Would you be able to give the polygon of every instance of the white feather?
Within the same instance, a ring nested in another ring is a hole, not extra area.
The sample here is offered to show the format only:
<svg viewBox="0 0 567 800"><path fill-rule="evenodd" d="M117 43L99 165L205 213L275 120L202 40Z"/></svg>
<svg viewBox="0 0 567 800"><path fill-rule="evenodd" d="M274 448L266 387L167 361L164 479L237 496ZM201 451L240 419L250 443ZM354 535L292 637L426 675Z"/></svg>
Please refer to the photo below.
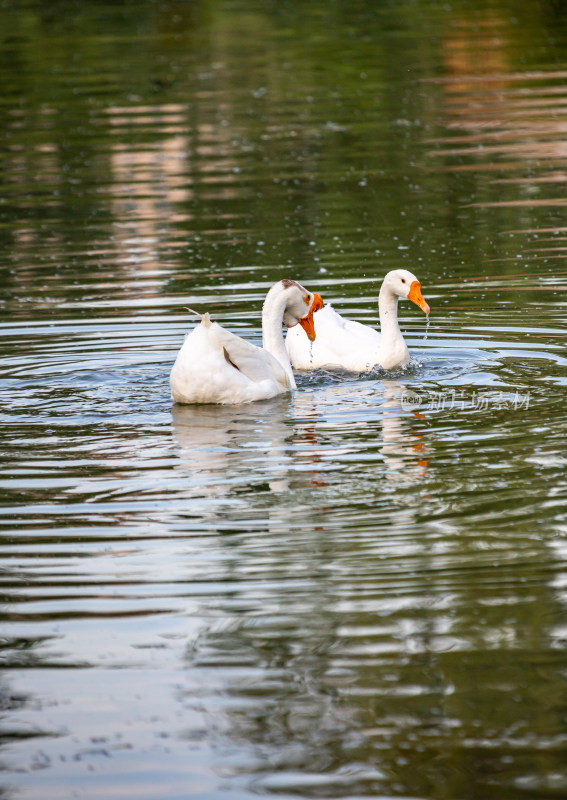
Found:
<svg viewBox="0 0 567 800"><path fill-rule="evenodd" d="M296 369L314 369L326 367L338 367L355 372L364 372L378 365L388 370L409 363L409 352L398 325L397 312L398 298L407 298L413 283L419 283L413 274L405 270L394 270L386 275L379 295L379 310L381 322L381 333L369 326L344 318L329 304L313 315L316 340L311 344L297 333L296 329L289 329L286 339L286 346L292 366Z"/></svg>

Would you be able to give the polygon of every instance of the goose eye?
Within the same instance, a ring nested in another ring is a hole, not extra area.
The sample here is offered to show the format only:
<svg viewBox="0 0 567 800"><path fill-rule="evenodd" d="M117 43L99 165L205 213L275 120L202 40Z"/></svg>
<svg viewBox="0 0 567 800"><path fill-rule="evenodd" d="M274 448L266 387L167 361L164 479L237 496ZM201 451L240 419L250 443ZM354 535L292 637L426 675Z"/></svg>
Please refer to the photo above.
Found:
<svg viewBox="0 0 567 800"><path fill-rule="evenodd" d="M404 277L403 279L402 277L401 282L405 284L406 283L406 279Z"/></svg>

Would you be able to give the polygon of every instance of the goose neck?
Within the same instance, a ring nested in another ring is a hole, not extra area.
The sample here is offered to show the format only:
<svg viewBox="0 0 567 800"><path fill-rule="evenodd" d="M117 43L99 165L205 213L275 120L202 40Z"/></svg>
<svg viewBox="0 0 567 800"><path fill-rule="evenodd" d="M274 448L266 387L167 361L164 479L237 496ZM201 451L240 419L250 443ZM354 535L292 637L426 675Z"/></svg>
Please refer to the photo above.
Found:
<svg viewBox="0 0 567 800"><path fill-rule="evenodd" d="M269 291L264 303L262 315L263 348L278 360L287 375L291 389L295 389L296 385L286 348L282 328L284 315L287 299L282 289L277 285Z"/></svg>
<svg viewBox="0 0 567 800"><path fill-rule="evenodd" d="M379 309L380 331L385 340L389 342L393 342L403 337L399 328L398 317L398 295L394 294L388 287L382 285L379 295Z"/></svg>

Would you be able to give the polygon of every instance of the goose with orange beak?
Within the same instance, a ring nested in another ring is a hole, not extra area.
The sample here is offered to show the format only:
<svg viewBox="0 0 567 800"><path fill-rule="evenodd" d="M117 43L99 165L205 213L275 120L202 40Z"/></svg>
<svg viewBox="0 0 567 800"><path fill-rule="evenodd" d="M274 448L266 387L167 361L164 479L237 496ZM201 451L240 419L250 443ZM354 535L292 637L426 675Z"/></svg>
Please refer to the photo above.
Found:
<svg viewBox="0 0 567 800"><path fill-rule="evenodd" d="M211 320L209 314L197 314L201 321L186 337L171 371L170 382L172 397L175 402L184 404L203 403L235 404L270 398L295 389L296 385L283 336L282 323L290 329L302 328L301 334L307 342L315 340L314 311L324 307L320 295L310 292L294 280L283 279L271 287L265 299L262 311L263 347L258 347L227 330Z"/></svg>
<svg viewBox="0 0 567 800"><path fill-rule="evenodd" d="M409 364L410 355L399 326L398 317L398 300L408 299L419 307L427 315L431 309L422 294L420 282L415 275L404 269L390 271L385 277L380 290L378 303L380 324L380 333L369 326L344 318L328 304L314 315L315 341L311 344L293 328L287 332L286 345L292 366L297 369L313 369L327 367L339 367L354 372L363 372L378 366L388 370Z"/></svg>

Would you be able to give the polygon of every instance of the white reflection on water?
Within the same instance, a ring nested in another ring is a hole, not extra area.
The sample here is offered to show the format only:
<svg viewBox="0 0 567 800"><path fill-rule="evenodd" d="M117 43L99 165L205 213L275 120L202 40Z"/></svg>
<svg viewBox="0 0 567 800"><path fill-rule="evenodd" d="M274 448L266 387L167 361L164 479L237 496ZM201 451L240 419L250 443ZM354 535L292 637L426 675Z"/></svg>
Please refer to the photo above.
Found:
<svg viewBox="0 0 567 800"><path fill-rule="evenodd" d="M180 448L180 465L187 473L190 483L208 496L224 495L238 487L250 485L259 470L265 473L271 482L279 480L287 474L286 466L293 448L291 440L294 434L288 398L276 398L271 401L240 406L174 405L172 409L173 435Z"/></svg>
<svg viewBox="0 0 567 800"><path fill-rule="evenodd" d="M384 380L384 403L380 406L383 413L381 420L382 435L384 443L382 450L385 460L387 471L387 478L401 485L406 486L423 478L428 465L428 452L425 442L424 433L406 432L404 424L411 415L423 418L417 411L402 414L401 407L401 399L407 386L405 382Z"/></svg>
<svg viewBox="0 0 567 800"><path fill-rule="evenodd" d="M359 445L351 442L356 429L371 423L371 437L378 445L377 457L383 462L386 477L406 484L423 476L427 461L423 435L405 431L413 414L401 411L401 399L406 383L395 380L384 380L380 383L364 381L347 383L343 387L332 384L305 393L299 392L291 401L287 398L237 407L174 405L172 409L173 435L180 448L181 467L188 472L189 485L211 497L225 495L239 486L251 484L259 472L266 478L272 492L287 491L300 478L305 485L326 486L326 463L338 460L364 459L368 456ZM335 404L340 394L348 407L348 439L329 441L329 432L336 422L343 428L345 412Z"/></svg>

